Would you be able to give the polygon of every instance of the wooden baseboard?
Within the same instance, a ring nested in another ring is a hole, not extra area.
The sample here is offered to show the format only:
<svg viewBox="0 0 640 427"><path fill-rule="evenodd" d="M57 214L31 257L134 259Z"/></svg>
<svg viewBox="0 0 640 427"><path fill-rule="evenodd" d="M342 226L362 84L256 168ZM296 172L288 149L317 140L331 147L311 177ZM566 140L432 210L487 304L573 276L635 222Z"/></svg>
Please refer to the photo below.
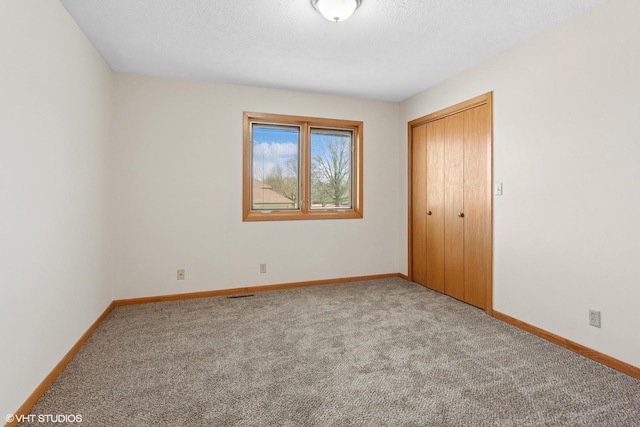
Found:
<svg viewBox="0 0 640 427"><path fill-rule="evenodd" d="M587 347L524 322L507 315L494 310L491 315L495 318L546 340L611 368L635 378L640 379L640 368L639 368Z"/></svg>
<svg viewBox="0 0 640 427"><path fill-rule="evenodd" d="M72 347L45 378L36 388L23 404L14 414L15 416L28 415L31 409L42 395L49 387L79 350L82 346L112 310L114 306L112 301L104 311L92 325L87 330ZM18 420L16 418L11 422L7 422L4 427L12 427L18 425Z"/></svg>
<svg viewBox="0 0 640 427"><path fill-rule="evenodd" d="M189 299L243 294L268 291L288 289L320 285L326 285L360 281L381 279L398 277L405 278L399 273L385 274L328 279L267 285L216 290L186 293L148 297L114 300L112 305L120 306L159 302L175 301Z"/></svg>

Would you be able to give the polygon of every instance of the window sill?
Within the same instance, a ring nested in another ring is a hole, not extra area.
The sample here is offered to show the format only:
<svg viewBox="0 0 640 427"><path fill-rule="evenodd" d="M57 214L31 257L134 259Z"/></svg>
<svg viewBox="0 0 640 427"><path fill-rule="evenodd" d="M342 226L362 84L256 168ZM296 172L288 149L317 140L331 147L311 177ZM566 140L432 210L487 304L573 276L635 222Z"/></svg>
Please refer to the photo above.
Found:
<svg viewBox="0 0 640 427"><path fill-rule="evenodd" d="M277 221L300 220L352 219L360 219L364 217L361 211L351 210L340 211L340 212L333 210L319 210L305 213L299 212L274 211L270 212L266 212L254 211L243 214L243 221Z"/></svg>

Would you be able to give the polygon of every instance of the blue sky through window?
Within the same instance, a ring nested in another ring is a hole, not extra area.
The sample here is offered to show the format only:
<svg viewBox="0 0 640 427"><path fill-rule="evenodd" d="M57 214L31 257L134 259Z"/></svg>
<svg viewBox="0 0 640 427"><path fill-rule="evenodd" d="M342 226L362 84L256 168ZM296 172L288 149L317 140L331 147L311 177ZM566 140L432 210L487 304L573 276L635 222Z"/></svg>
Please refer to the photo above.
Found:
<svg viewBox="0 0 640 427"><path fill-rule="evenodd" d="M297 171L297 161L299 150L299 136L300 132L299 128L295 127L260 125L254 125L252 137L253 151L253 167L254 179L263 180L271 174L278 165L287 176L290 172L286 162L291 162L291 159L296 159L296 173Z"/></svg>

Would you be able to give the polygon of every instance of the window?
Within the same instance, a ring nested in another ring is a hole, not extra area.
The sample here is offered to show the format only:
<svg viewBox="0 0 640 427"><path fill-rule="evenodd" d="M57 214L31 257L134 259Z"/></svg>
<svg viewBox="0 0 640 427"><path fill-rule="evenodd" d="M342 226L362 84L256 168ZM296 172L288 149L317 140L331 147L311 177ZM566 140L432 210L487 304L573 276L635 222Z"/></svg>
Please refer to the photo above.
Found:
<svg viewBox="0 0 640 427"><path fill-rule="evenodd" d="M314 219L362 218L362 140L363 122L244 112L243 121L243 221Z"/></svg>

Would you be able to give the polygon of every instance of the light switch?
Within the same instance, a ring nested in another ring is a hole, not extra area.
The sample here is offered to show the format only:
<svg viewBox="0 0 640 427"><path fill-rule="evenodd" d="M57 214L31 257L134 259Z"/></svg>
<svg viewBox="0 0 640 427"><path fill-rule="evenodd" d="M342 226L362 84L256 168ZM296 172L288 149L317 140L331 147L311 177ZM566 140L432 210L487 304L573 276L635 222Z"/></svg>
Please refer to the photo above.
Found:
<svg viewBox="0 0 640 427"><path fill-rule="evenodd" d="M503 184L504 183L500 182L496 184L495 191L495 195L498 196L502 196L503 194Z"/></svg>

